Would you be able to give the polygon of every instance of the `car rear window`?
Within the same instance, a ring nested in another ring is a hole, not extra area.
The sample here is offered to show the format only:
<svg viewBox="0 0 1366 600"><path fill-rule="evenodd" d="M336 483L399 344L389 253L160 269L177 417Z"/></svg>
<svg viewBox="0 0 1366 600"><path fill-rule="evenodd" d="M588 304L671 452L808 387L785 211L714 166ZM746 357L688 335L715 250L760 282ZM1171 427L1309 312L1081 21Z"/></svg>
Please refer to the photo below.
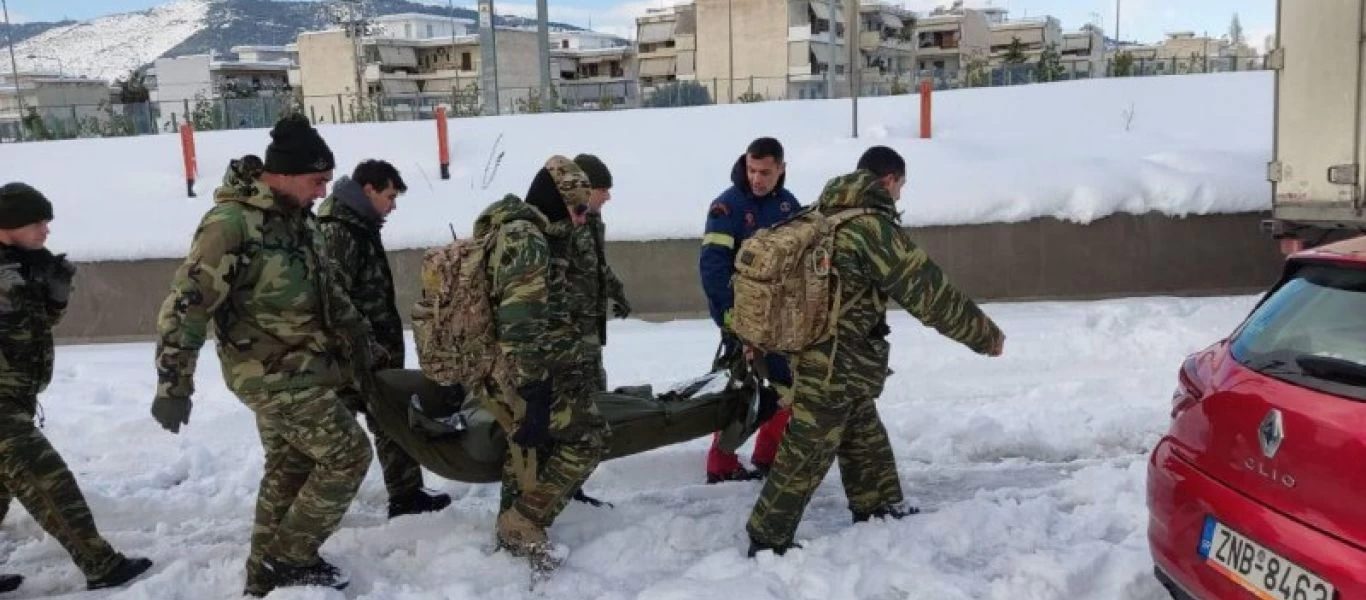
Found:
<svg viewBox="0 0 1366 600"><path fill-rule="evenodd" d="M1311 264L1302 267L1283 285L1262 302L1235 333L1231 347L1232 356L1242 365L1270 376L1298 385L1359 400L1366 400L1366 268L1325 264Z"/></svg>

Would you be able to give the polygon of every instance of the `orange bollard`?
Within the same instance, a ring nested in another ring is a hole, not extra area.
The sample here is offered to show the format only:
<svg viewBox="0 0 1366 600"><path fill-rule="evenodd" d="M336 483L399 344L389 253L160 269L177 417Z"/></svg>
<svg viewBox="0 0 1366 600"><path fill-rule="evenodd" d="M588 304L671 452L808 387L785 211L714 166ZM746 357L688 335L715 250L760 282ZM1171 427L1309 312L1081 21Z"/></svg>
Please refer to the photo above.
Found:
<svg viewBox="0 0 1366 600"><path fill-rule="evenodd" d="M932 122L932 111L931 107L932 99L932 88L930 79L925 79L920 82L920 98L921 102L920 111L920 138L927 139L931 138Z"/></svg>
<svg viewBox="0 0 1366 600"><path fill-rule="evenodd" d="M438 147L441 179L446 180L450 179L449 166L448 130L447 129L448 125L445 107L437 107L436 112L438 143Z"/></svg>
<svg viewBox="0 0 1366 600"><path fill-rule="evenodd" d="M181 125L180 130L184 170L187 186L187 193L190 198L196 197L193 187L197 176L197 164L194 141L194 131L192 125L188 122Z"/></svg>

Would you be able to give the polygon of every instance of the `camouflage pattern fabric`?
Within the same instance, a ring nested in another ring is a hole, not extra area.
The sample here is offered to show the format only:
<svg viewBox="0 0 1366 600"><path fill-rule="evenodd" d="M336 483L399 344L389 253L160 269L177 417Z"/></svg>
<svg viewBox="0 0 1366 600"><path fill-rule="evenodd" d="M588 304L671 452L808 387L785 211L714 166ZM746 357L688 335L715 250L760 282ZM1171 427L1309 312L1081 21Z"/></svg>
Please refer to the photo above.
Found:
<svg viewBox="0 0 1366 600"><path fill-rule="evenodd" d="M554 375L550 430L554 444L536 460L535 488L524 493L513 465L513 454L524 450L512 446L504 473L503 507L516 506L519 512L540 526L549 526L573 494L592 473L605 449L606 425L591 399L591 383L576 369L582 344L573 320L566 279L572 222L547 223L540 211L511 195L488 207L476 222L475 236L499 229L489 265L500 344L516 377L510 382L497 382L491 391L480 396L492 412L507 412L519 419L526 407L512 390ZM572 163L559 166L561 175L576 170L585 187L561 185L561 191L582 189L586 207L587 181Z"/></svg>
<svg viewBox="0 0 1366 600"><path fill-rule="evenodd" d="M72 474L59 454L33 423L32 416L7 412L0 416L0 485L15 496L46 532L56 538L88 579L98 579L110 574L124 559L99 533L88 505Z"/></svg>
<svg viewBox="0 0 1366 600"><path fill-rule="evenodd" d="M592 398L592 382L578 369L566 368L556 371L554 385L555 401L551 409L550 434L553 442L549 448L540 450L535 489L529 492L522 490L509 459L503 468L500 509L514 508L529 520L543 527L549 527L596 468L606 451L607 425Z"/></svg>
<svg viewBox="0 0 1366 600"><path fill-rule="evenodd" d="M52 377L54 357L52 330L64 315L66 304L57 302L50 297L49 288L54 279L63 278L57 268L59 259L46 250L31 251L0 244L0 356L0 397L9 401L0 408L0 413L33 415L36 409L36 396L45 390Z"/></svg>
<svg viewBox="0 0 1366 600"><path fill-rule="evenodd" d="M318 549L337 529L361 483L372 459L369 441L354 417L334 393L324 388L248 394L241 399L255 412L265 458L265 466L260 485L247 565L247 590L263 591L262 558L273 557L295 565L308 565L319 560Z"/></svg>
<svg viewBox="0 0 1366 600"><path fill-rule="evenodd" d="M555 182L571 214L577 214L586 213L589 208L591 193L591 185L586 175L576 163L563 156L557 155L551 157L544 166Z"/></svg>
<svg viewBox="0 0 1366 600"><path fill-rule="evenodd" d="M337 284L326 260L312 211L278 199L264 184L236 174L236 160L225 176L225 185L215 190L215 205L205 215L195 233L189 253L175 275L170 292L159 313L156 358L160 395L187 398L193 393L193 376L198 354L212 321L223 374L230 390L239 395L344 384L350 380L351 340L368 340L368 327Z"/></svg>
<svg viewBox="0 0 1366 600"><path fill-rule="evenodd" d="M52 331L64 315L66 304L52 298L52 283L70 284L70 274L58 268L62 260L46 250L27 250L0 244L0 519L7 512L12 498L17 498L44 530L57 539L88 579L97 579L109 574L123 559L99 533L85 499L66 463L33 423L39 393L46 389L53 374L54 350Z"/></svg>
<svg viewBox="0 0 1366 600"><path fill-rule="evenodd" d="M159 315L157 353L158 395L187 399L193 392L193 370L209 324L213 323L218 352L227 386L255 413L266 458L248 564L248 590L260 580L260 560L265 554L291 564L309 564L317 559L317 547L333 533L352 500L371 459L368 438L334 391L352 381L352 369L368 367L364 345L369 338L368 326L337 285L323 250L323 242L311 211L278 197L249 171L246 160L233 161L215 193L215 203L202 220ZM362 348L354 359L351 349Z"/></svg>
<svg viewBox="0 0 1366 600"><path fill-rule="evenodd" d="M609 303L615 303L628 313L631 308L624 294L624 287L606 261L603 242L605 229L600 214L589 213L587 223L574 228L570 235L569 266L566 276L570 296L569 305L573 307L573 319L583 345L579 350L595 363L588 376L599 382L594 391L606 391L606 375L601 363L602 348L607 342L606 329Z"/></svg>
<svg viewBox="0 0 1366 600"><path fill-rule="evenodd" d="M318 208L318 218L327 256L334 268L338 283L368 324L371 334L370 347L375 349L374 370L403 368L405 347L402 320L396 304L392 273L382 242L379 223L369 221L334 196L326 199ZM366 423L374 438L375 448L389 497L396 498L418 491L423 485L421 466L375 426L373 419L367 418ZM366 405L362 393L377 393L367 378L339 390L343 403L349 407L360 408Z"/></svg>
<svg viewBox="0 0 1366 600"><path fill-rule="evenodd" d="M486 208L475 221L474 236L481 237L496 232L497 236L488 264L489 275L495 295L492 299L499 347L506 359L508 381L500 383L513 389L544 380L549 376L549 290L547 286L550 269L549 249L543 231L547 222L539 211L511 194Z"/></svg>
<svg viewBox="0 0 1366 600"><path fill-rule="evenodd" d="M794 356L796 382L791 419L774 464L750 516L747 531L754 542L773 547L791 544L807 503L837 456L850 510L865 513L902 502L902 495L890 444L874 404L887 378L890 346L886 340L886 301L894 300L923 323L979 353L987 353L1002 333L974 302L950 285L939 267L903 231L891 197L872 173L860 171L832 179L821 194L820 211L831 213L848 208L869 207L878 213L853 219L838 232L833 263L841 281L839 304L842 311L834 338Z"/></svg>

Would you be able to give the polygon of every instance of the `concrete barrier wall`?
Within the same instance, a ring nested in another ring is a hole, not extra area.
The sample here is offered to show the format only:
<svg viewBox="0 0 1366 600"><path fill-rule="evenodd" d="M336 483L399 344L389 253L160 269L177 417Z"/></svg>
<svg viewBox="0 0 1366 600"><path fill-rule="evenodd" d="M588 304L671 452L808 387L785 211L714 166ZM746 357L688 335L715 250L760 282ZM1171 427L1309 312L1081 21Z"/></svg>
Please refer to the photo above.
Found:
<svg viewBox="0 0 1366 600"><path fill-rule="evenodd" d="M1159 214L1110 216L1085 226L1051 219L1038 219L1022 223L916 228L910 234L939 263L953 283L980 300L1086 299L1149 295L1206 295L1254 292L1265 288L1277 278L1282 262L1277 243L1257 229L1265 213L1170 218ZM56 333L65 342L146 339L155 332L155 319L179 260L82 263L69 314ZM638 316L649 319L704 315L707 307L697 276L698 239L608 243L608 260L623 281ZM421 256L419 249L391 252L401 311L406 314L415 299Z"/></svg>

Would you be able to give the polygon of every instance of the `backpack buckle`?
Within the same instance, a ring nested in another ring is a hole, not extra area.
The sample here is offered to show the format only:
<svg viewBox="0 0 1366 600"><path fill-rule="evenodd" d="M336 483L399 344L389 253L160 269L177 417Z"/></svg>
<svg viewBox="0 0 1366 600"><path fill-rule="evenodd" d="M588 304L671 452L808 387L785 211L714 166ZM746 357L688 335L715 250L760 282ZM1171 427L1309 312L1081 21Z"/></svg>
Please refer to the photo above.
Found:
<svg viewBox="0 0 1366 600"><path fill-rule="evenodd" d="M812 250L811 254L812 270L817 276L822 277L828 276L831 270L831 254L829 250L823 247L819 247Z"/></svg>

